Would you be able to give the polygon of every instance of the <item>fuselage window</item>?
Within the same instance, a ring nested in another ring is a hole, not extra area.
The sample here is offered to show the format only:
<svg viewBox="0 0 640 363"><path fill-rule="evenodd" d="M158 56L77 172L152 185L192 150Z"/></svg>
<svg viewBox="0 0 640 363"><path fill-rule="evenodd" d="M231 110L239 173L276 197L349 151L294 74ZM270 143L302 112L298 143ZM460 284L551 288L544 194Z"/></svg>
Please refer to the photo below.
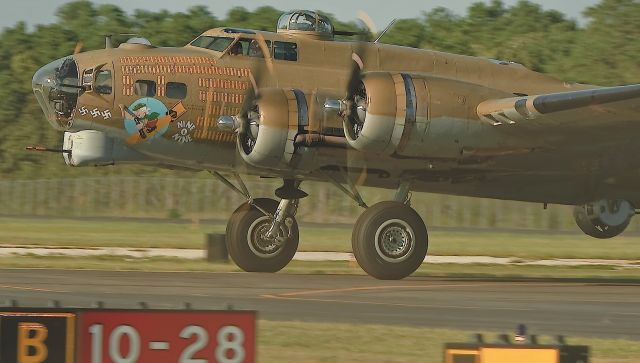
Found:
<svg viewBox="0 0 640 363"><path fill-rule="evenodd" d="M190 45L197 47L213 50L218 52L222 52L228 48L234 40L234 38L228 37L200 36L193 41Z"/></svg>
<svg viewBox="0 0 640 363"><path fill-rule="evenodd" d="M296 43L275 41L273 44L273 58L278 60L297 61L298 59L298 52Z"/></svg>
<svg viewBox="0 0 640 363"><path fill-rule="evenodd" d="M96 73L95 77L94 88L95 92L101 94L112 94L112 74L110 70L101 70Z"/></svg>
<svg viewBox="0 0 640 363"><path fill-rule="evenodd" d="M168 98L177 99L182 99L186 98L187 92L187 85L183 83L175 82L168 82L166 85L166 95Z"/></svg>
<svg viewBox="0 0 640 363"><path fill-rule="evenodd" d="M154 81L146 80L137 80L134 85L134 91L137 96L144 97L154 97L156 94L156 84Z"/></svg>

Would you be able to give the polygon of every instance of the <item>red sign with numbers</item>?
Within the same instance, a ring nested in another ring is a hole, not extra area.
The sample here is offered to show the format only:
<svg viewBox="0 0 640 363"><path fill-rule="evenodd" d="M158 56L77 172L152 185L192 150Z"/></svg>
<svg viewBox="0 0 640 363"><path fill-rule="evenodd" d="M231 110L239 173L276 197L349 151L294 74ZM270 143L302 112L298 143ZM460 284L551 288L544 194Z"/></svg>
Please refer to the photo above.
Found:
<svg viewBox="0 0 640 363"><path fill-rule="evenodd" d="M213 311L140 311L97 310L78 312L77 351L78 362L87 363L150 363L165 362L188 363L255 363L255 312Z"/></svg>

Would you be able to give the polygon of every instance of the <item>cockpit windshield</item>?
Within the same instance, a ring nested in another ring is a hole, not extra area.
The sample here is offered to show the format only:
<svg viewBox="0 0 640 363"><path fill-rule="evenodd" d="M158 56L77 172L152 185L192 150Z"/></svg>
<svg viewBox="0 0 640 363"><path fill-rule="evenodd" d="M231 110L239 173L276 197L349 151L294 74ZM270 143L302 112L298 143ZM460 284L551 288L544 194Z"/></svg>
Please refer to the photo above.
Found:
<svg viewBox="0 0 640 363"><path fill-rule="evenodd" d="M224 52L233 42L235 38L229 37L202 36L200 36L190 43L191 46L208 49L219 52Z"/></svg>

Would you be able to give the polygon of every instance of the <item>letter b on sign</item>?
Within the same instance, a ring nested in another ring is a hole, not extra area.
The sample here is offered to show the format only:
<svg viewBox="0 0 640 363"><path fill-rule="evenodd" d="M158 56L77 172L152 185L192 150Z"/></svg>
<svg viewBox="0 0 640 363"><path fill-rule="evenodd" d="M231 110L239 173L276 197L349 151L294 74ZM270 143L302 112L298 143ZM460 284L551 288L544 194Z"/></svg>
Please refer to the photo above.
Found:
<svg viewBox="0 0 640 363"><path fill-rule="evenodd" d="M17 363L43 363L46 359L48 355L48 349L45 343L45 341L48 335L48 329L43 325L38 323L22 322L18 322Z"/></svg>
<svg viewBox="0 0 640 363"><path fill-rule="evenodd" d="M31 363L72 363L74 358L73 346L74 338L74 327L75 315L68 313L54 313L0 312L0 358L0 362Z"/></svg>

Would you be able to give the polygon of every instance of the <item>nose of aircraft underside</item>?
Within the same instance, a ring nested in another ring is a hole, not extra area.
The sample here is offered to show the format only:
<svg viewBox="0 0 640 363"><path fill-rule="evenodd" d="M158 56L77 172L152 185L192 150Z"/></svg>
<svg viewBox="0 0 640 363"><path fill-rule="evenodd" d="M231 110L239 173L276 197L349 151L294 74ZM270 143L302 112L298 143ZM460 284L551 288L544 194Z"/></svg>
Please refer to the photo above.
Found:
<svg viewBox="0 0 640 363"><path fill-rule="evenodd" d="M46 117L53 127L60 130L67 130L72 126L73 120L73 114L77 104L77 100L82 89L80 83L78 67L72 55L54 61L41 68L35 73L32 81L32 85L36 98Z"/></svg>

